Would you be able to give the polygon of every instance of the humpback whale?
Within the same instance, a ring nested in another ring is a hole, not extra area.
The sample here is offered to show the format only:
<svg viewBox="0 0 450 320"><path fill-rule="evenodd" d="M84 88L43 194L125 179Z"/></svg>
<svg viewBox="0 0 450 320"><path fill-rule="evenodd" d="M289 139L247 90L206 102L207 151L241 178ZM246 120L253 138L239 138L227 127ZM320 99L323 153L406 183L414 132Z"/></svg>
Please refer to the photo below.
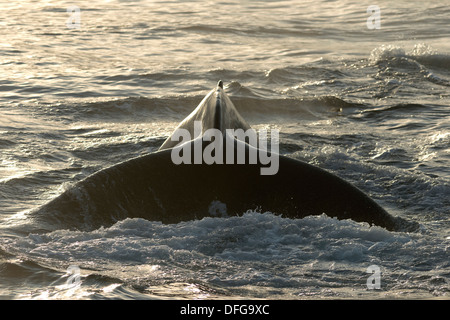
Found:
<svg viewBox="0 0 450 320"><path fill-rule="evenodd" d="M227 129L249 129L250 127L238 112L223 88L223 84L220 80L218 85L208 93L198 106L177 128L186 130L194 134L194 121L201 122L203 130L190 140L183 143L167 138L158 151L126 161L92 174L35 211L32 215L42 231L66 228L88 230L110 225L125 218L139 218L166 223L175 223L212 216L242 215L249 210L267 211L290 218L301 218L311 215L326 215L340 219L351 219L358 222L364 222L391 230L402 230L411 229L414 223L391 215L367 195L350 183L323 169L283 155L277 155L279 168L275 174L261 175L261 170L265 165L258 159L257 163L207 164L174 164L173 151L181 145L184 150L205 150L211 142L202 138L208 128L223 131ZM258 150L259 146L253 146L242 139L233 138L223 133L223 146L234 148L240 147L247 151L246 160L252 150Z"/></svg>

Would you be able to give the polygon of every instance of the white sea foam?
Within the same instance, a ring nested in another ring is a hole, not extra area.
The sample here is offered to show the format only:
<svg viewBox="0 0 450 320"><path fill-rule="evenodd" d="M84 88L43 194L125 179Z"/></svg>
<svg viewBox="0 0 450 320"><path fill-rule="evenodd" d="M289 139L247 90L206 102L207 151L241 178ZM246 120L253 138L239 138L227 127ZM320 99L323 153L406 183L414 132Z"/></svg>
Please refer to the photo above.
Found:
<svg viewBox="0 0 450 320"><path fill-rule="evenodd" d="M284 288L282 296L303 294L302 286L308 285L306 291L311 289L312 284L330 289L341 283L340 287L349 289L345 294L339 290L333 293L338 296L351 296L352 289L364 292L365 279L363 275L369 265L378 265L383 271L383 288L388 289L413 286L416 276L406 277L402 274L415 270L424 276L444 277L435 267L435 262L445 269L445 257L448 253L448 243L418 234L395 233L349 220L341 221L323 215L294 220L267 213L249 211L241 217L211 218L168 225L141 219L125 219L108 228L103 228L90 232L60 230L45 235L32 235L18 239L5 239L5 248L9 251L18 251L32 259L46 265L63 267L77 262L83 272L89 274L99 273L117 278L130 285L138 281L150 284L167 281L167 274L171 275L171 282L183 281L188 283L193 276L207 286L227 287L230 295L243 286L267 286L267 291L271 288ZM405 284L396 280L399 276L404 277ZM165 293L170 294L170 285Z"/></svg>

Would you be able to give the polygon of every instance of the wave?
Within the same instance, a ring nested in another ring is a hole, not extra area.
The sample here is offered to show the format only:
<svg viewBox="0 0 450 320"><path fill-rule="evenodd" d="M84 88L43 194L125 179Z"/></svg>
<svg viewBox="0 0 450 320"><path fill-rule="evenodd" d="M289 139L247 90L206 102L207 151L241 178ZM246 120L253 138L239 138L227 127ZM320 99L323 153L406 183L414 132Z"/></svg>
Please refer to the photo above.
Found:
<svg viewBox="0 0 450 320"><path fill-rule="evenodd" d="M8 148L13 146L16 145L16 142L6 139L0 139L0 149L4 148Z"/></svg>
<svg viewBox="0 0 450 320"><path fill-rule="evenodd" d="M243 117L251 123L256 124L261 122L265 123L321 119L327 118L331 116L364 116L364 118L372 118L387 112L398 114L414 113L429 109L432 104L416 103L385 103L380 106L376 103L363 102L358 97L354 98L342 97L341 94L317 96L277 96L266 98L271 94L255 89L244 86L237 82L231 82L227 89L234 104ZM97 118L103 121L111 120L148 122L177 123L191 113L204 97L200 95L179 95L164 97L132 97L117 99L77 103L60 103L41 106L39 112L47 117L72 118L71 121L85 121ZM61 133L69 135L94 135L98 137L107 137L120 136L119 132L104 129L100 127L96 129L88 128L61 130ZM8 140L0 140L0 148L14 147L13 142Z"/></svg>
<svg viewBox="0 0 450 320"><path fill-rule="evenodd" d="M333 79L340 78L346 75L344 73L341 69L340 71L338 66L333 67L325 65L328 62L324 61L319 61L318 63L312 64L308 64L300 66L292 66L280 68L273 68L266 72L266 77L269 82L276 83L290 83L288 84L296 83L304 81L310 81L312 77L315 79ZM322 63L325 66L321 66Z"/></svg>
<svg viewBox="0 0 450 320"><path fill-rule="evenodd" d="M287 66L269 65L268 69L262 68L227 68L206 66L197 70L186 66L149 69L128 70L115 74L116 71L92 75L87 81L77 82L75 86L67 88L67 84L57 83L49 88L59 100L63 94L65 101L52 103L54 113L61 109L63 114L106 116L115 115L132 116L137 112L141 117L149 111L164 110L190 111L198 104L212 84L222 79L232 99L246 98L249 104L254 104L252 99L261 100L262 104L277 103L285 97L289 99L293 97L310 99L319 98L327 106L327 98L319 97L332 96L350 103L349 98L355 95L360 99L382 98L395 95L399 87L413 88L420 97L429 95L429 82L446 88L450 86L448 74L450 66L450 55L437 52L426 44L416 44L413 49L407 50L401 46L389 45L382 45L373 49L365 60L348 55L340 60L329 56L300 65L290 62ZM74 103L67 100L68 95L74 98ZM380 82L375 84L369 80L374 78ZM417 81L426 80L418 86ZM299 102L292 100L294 105ZM380 70L374 72L374 67Z"/></svg>
<svg viewBox="0 0 450 320"><path fill-rule="evenodd" d="M356 289L361 286L361 273L372 263L392 271L383 276L383 286L406 288L411 285L425 285L425 291L436 287L435 282L442 286L440 291L447 292L444 272L428 274L435 265L447 265L445 242L425 235L390 232L378 227L371 227L348 220L342 221L322 215L296 220L281 217L268 212L262 213L250 211L239 217L217 218L212 217L168 225L137 218L122 220L107 228L102 228L89 232L61 230L42 235L32 234L22 237L2 239L0 249L8 255L20 255L21 259L17 259L4 265L0 273L11 281L11 288L16 282L14 275L18 273L28 280L27 286L8 291L17 295L33 292L34 297L46 290L53 298L65 293L61 285L67 282L68 275L65 271L70 264L76 264L81 270L81 289L95 294L93 298L108 295L99 288L115 285L115 296L119 296L127 292L132 295L187 296L186 289L179 290L179 283L199 285L213 296L235 296L239 294L249 297L255 297L261 294L273 297L273 288L286 290L301 287L308 291L316 286L337 288L350 287ZM423 264L423 255L428 256L427 265ZM248 290L258 285L259 290Z"/></svg>
<svg viewBox="0 0 450 320"><path fill-rule="evenodd" d="M339 115L351 113L358 115L362 114L366 117L374 116L386 112L404 113L419 112L430 108L430 104L412 103L400 103L377 106L367 103L362 103L358 100L354 101L336 96L303 97L289 97L268 99L259 97L248 88L237 85L238 89L233 89L235 95L231 96L234 104L240 113L251 121L263 117L267 119L281 117L295 117L292 119L305 119L304 116L310 116L318 118L330 115ZM57 113L64 113L69 110L77 109L75 113L79 118L89 118L93 116L114 118L126 116L132 119L140 118L145 115L149 121L160 119L177 122L192 112L201 100L202 96L176 96L178 97L156 98L136 97L99 102L86 103L75 106L59 106ZM78 134L82 133L91 134L92 129L82 129ZM118 134L109 132L99 134L107 135ZM53 108L51 112L56 112Z"/></svg>
<svg viewBox="0 0 450 320"><path fill-rule="evenodd" d="M426 44L416 44L412 50L406 52L403 47L394 45L382 45L372 50L369 59L369 63L375 65L387 61L397 62L399 64L406 61L413 62L409 65L414 67L414 61L417 67L428 67L440 71L450 71L450 55L439 53Z"/></svg>
<svg viewBox="0 0 450 320"><path fill-rule="evenodd" d="M157 120L178 122L192 112L204 97L199 95L181 95L181 96L149 98L145 97L132 97L102 101L96 101L80 103L59 103L41 107L40 113L47 116L71 118L75 120L80 120L98 118L105 120L109 118L113 119L126 117L131 120L141 120L146 119L150 122ZM326 96L298 98L292 97L265 98L255 90L243 86L236 82L232 82L229 87L230 95L236 107L245 118L272 117L284 117L309 115L317 118L319 112L340 112L344 110L357 109L364 107L358 102L347 101L337 96Z"/></svg>
<svg viewBox="0 0 450 320"><path fill-rule="evenodd" d="M321 30L317 29L302 27L304 28L298 28L294 27L288 28L280 28L267 26L249 27L238 27L237 28L235 24L233 27L218 25L195 24L195 25L186 26L177 28L177 30L188 32L194 32L212 34L229 34L238 36L253 37L272 37L275 35L282 37L285 36L297 36L301 37L306 36L318 36L322 34Z"/></svg>
<svg viewBox="0 0 450 320"><path fill-rule="evenodd" d="M377 107L369 108L363 111L364 118L376 117L380 114L390 113L401 114L407 113L408 114L415 112L420 112L430 107L429 105L413 103L399 103L401 104L388 105Z"/></svg>

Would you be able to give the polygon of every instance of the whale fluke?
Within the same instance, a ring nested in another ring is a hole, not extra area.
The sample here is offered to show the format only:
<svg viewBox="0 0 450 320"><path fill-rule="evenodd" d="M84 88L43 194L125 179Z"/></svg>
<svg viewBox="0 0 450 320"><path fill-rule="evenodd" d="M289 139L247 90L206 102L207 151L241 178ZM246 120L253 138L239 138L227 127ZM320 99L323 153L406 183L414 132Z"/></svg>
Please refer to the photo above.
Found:
<svg viewBox="0 0 450 320"><path fill-rule="evenodd" d="M418 224L391 215L359 189L333 174L304 162L279 155L279 169L275 174L262 175L260 170L266 166L260 160L256 163L232 164L174 164L172 152L178 147L179 141L173 141L171 136L164 142L159 151L123 162L100 171L86 178L56 198L32 213L32 217L41 230L51 230L63 228L90 229L111 225L117 221L127 218L143 218L164 223L176 223L215 215L210 209L212 203L221 203L223 210L222 215L240 215L249 210L267 211L294 219L323 214L340 219L351 219L358 222L365 222L391 230L413 230ZM207 129L215 129L223 131L227 129L250 129L223 89L223 82L219 81L216 87L210 91L190 115L179 124L176 131L182 129L191 134L193 139L183 144L184 149L193 151L200 146L202 151L212 143L201 139ZM235 150L243 146L247 155L256 148L238 139L231 140L224 134L223 152L227 152L226 146ZM202 132L195 132L195 121L202 123Z"/></svg>

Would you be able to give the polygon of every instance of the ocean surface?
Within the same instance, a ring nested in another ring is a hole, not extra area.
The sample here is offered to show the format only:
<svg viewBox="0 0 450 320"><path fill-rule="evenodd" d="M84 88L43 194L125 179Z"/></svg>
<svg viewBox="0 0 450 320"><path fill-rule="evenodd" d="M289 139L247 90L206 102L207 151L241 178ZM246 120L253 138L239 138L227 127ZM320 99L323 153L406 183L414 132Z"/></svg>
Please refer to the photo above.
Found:
<svg viewBox="0 0 450 320"><path fill-rule="evenodd" d="M0 299L449 299L450 285L450 1L375 1L174 1L0 1ZM393 232L348 220L339 220L323 215L294 220L280 216L275 212L246 211L239 217L209 218L166 225L156 221L128 218L92 231L66 230L30 234L19 230L28 213L51 200L78 181L103 168L157 150L181 120L191 112L219 79L242 116L255 128L280 129L280 153L321 167L356 185L394 215L420 223L418 232ZM380 12L368 10L369 6L376 4Z"/></svg>

